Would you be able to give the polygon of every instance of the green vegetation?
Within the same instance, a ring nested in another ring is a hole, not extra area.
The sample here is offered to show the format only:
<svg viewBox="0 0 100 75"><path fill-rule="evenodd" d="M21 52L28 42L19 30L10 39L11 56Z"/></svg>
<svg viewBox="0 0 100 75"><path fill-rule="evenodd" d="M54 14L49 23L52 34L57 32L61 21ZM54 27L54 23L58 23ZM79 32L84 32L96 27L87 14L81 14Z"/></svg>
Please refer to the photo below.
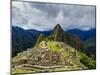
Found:
<svg viewBox="0 0 100 75"><path fill-rule="evenodd" d="M13 74L17 73L17 74L21 73L19 74L24 73L31 73L33 71L25 69L19 69L21 68L17 69L14 71L13 70Z"/></svg>
<svg viewBox="0 0 100 75"><path fill-rule="evenodd" d="M52 41L60 41L70 45L71 46L79 50L79 48L80 50L82 46L82 42L79 37L70 33L66 32L64 32L64 31L60 25L58 24L57 24L54 29L53 31L47 38Z"/></svg>
<svg viewBox="0 0 100 75"><path fill-rule="evenodd" d="M68 56L69 56L69 51L68 51L61 47L61 44L60 46L59 42L54 41L51 41L47 42L48 49L49 47L52 51L57 52L63 53L61 54L65 57L64 58Z"/></svg>
<svg viewBox="0 0 100 75"><path fill-rule="evenodd" d="M87 66L89 69L95 69L96 67L96 61L91 58L87 56L83 53L79 51L77 51L77 55L80 60L80 62Z"/></svg>
<svg viewBox="0 0 100 75"><path fill-rule="evenodd" d="M41 33L38 38L35 46L37 47L40 42L44 40L45 37L43 33Z"/></svg>
<svg viewBox="0 0 100 75"><path fill-rule="evenodd" d="M91 38L87 40L83 43L83 52L89 56L90 57L91 57L96 60L96 38L94 37L92 38Z"/></svg>
<svg viewBox="0 0 100 75"><path fill-rule="evenodd" d="M38 73L50 72L54 72L65 71L78 70L80 70L80 68L77 68L73 66L74 67L70 66L63 66L62 68L58 68L46 69L38 69L40 68L36 69L38 68L33 68L32 70L22 69L16 69L15 72L14 70L12 75L23 74L27 74L31 73L29 74L33 73L31 74Z"/></svg>
<svg viewBox="0 0 100 75"><path fill-rule="evenodd" d="M59 44L56 43L58 42L51 41L47 43L48 47L52 49L54 51L62 51L62 49L59 45Z"/></svg>

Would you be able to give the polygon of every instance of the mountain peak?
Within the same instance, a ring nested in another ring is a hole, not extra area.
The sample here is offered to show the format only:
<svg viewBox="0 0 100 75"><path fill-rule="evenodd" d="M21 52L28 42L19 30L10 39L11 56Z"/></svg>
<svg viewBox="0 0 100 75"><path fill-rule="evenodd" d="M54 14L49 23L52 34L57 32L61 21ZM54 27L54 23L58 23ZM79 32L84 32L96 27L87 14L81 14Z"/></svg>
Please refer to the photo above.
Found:
<svg viewBox="0 0 100 75"><path fill-rule="evenodd" d="M62 25L58 24L54 27L53 31L49 37L50 38L54 39L52 40L58 41L62 41L63 43L64 39L64 35L65 35L64 31L61 26ZM51 36L52 36L53 37L51 37Z"/></svg>
<svg viewBox="0 0 100 75"><path fill-rule="evenodd" d="M54 28L54 30L63 30L60 24L57 24Z"/></svg>

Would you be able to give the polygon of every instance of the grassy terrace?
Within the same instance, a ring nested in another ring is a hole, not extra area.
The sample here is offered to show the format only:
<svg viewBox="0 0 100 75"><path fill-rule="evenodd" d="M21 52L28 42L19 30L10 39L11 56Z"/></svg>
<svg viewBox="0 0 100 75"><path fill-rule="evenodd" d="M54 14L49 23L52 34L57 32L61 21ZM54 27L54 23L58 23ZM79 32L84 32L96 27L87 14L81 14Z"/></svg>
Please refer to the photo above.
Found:
<svg viewBox="0 0 100 75"><path fill-rule="evenodd" d="M42 67L38 65L39 66L36 66L28 64L26 66L27 66L29 67L25 67L25 63L24 65L23 63L24 66L22 67L20 67L16 69L17 68L12 68L12 74L16 74L21 73L19 74L24 73L35 73L50 72L65 71L77 70L88 69L95 69L96 67L96 61L89 57L83 53L79 51L72 48L72 47L68 50L65 49L67 48L62 47L60 42L54 41L50 41L46 42L46 44L47 48L51 48L49 49L52 50L54 52L60 53L62 56L61 55L62 60L61 63L63 63L66 58L71 59L71 62L69 63L74 64L72 66L67 64L61 65L59 66L62 66L58 68L58 67L51 68L47 68L44 66L42 66ZM72 56L72 58L67 58L70 56ZM74 50L75 52L72 51L71 53L71 50ZM52 66L47 66L50 67ZM67 46L66 44L65 46Z"/></svg>
<svg viewBox="0 0 100 75"><path fill-rule="evenodd" d="M66 71L77 70L81 70L83 68L77 68L73 66L74 67L70 66L63 66L65 67L57 68L51 68L53 69L49 68L51 69L47 68L49 69L40 68L36 68L36 67L32 69L22 68L21 68L14 70L14 68L12 74L20 74L25 73L23 74L28 73L40 73L49 72L53 72Z"/></svg>
<svg viewBox="0 0 100 75"><path fill-rule="evenodd" d="M95 69L96 67L96 61L89 57L83 53L77 50L77 56L81 63L88 67L90 69ZM62 52L65 57L69 56L69 51L64 50L59 44L56 43L58 42L51 41L47 43L48 47L52 49L51 50L58 52Z"/></svg>
<svg viewBox="0 0 100 75"><path fill-rule="evenodd" d="M81 64L82 63L90 69L96 69L96 61L91 58L87 56L83 53L79 51L77 51L77 56L80 60Z"/></svg>
<svg viewBox="0 0 100 75"><path fill-rule="evenodd" d="M53 41L47 42L48 49L49 47L52 51L57 52L61 52L65 58L66 57L69 56L69 51L66 50L60 46L58 42Z"/></svg>

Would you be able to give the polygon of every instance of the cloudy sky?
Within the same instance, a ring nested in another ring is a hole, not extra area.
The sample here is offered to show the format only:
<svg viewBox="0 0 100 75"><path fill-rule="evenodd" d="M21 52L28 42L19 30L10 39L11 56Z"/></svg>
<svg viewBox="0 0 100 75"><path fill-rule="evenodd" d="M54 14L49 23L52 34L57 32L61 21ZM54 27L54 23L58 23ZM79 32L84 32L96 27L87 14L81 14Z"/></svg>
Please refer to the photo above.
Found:
<svg viewBox="0 0 100 75"><path fill-rule="evenodd" d="M56 24L60 24L64 30L73 29L75 28L84 30L88 30L92 28L95 28L95 6L86 6L76 5L60 4L43 3L28 2L24 2L14 1L12 3L12 24L13 26L17 26L21 27L25 29L35 29L41 31L45 31L53 29L53 28Z"/></svg>

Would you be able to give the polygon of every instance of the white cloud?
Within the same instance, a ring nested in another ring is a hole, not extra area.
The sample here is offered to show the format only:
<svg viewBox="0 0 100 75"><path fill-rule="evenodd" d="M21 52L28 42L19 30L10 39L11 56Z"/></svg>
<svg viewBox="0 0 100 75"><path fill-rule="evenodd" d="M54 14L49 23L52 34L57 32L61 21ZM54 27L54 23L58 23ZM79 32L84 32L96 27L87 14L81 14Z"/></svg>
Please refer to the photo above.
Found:
<svg viewBox="0 0 100 75"><path fill-rule="evenodd" d="M65 17L64 18L64 13L61 9L57 14L56 18L55 19L56 22L58 23L62 23L62 21L63 21Z"/></svg>
<svg viewBox="0 0 100 75"><path fill-rule="evenodd" d="M12 1L12 24L13 26L17 26L22 27L26 29L34 29L43 31L44 30L48 30L53 28L56 24L60 23L64 29L69 29L78 28L80 29L86 27L91 28L95 27L95 7L93 6L87 6L73 5L57 4L41 3L36 3L24 2Z"/></svg>
<svg viewBox="0 0 100 75"><path fill-rule="evenodd" d="M87 31L91 29L90 27L84 27L80 29L83 30Z"/></svg>

